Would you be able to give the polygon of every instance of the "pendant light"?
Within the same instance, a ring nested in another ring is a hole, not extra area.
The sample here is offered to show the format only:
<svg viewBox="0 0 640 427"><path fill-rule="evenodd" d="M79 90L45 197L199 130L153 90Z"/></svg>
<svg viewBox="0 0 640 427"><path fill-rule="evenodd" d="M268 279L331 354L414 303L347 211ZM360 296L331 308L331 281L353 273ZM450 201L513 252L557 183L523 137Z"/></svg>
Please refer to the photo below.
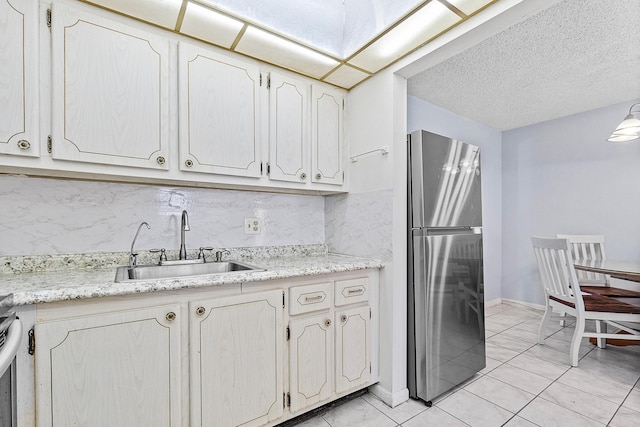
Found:
<svg viewBox="0 0 640 427"><path fill-rule="evenodd" d="M640 139L640 103L636 103L631 106L629 113L607 140L610 142L625 142Z"/></svg>

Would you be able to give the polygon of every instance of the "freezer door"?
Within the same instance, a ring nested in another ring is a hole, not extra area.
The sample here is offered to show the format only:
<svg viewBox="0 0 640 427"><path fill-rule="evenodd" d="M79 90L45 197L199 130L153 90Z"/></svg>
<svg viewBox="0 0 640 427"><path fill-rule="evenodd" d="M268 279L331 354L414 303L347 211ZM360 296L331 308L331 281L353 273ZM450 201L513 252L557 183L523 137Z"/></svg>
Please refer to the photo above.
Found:
<svg viewBox="0 0 640 427"><path fill-rule="evenodd" d="M410 396L429 401L467 379L485 367L483 274L482 263L482 235L473 233L432 235L417 229L413 234L411 279L409 297L411 306L409 310L413 323L409 328L413 336L409 336L409 351L413 352L409 358L409 374Z"/></svg>
<svg viewBox="0 0 640 427"><path fill-rule="evenodd" d="M480 157L480 151L478 147L456 140L424 131L416 131L409 135L409 175L411 227L441 227L464 226L477 227L482 225Z"/></svg>

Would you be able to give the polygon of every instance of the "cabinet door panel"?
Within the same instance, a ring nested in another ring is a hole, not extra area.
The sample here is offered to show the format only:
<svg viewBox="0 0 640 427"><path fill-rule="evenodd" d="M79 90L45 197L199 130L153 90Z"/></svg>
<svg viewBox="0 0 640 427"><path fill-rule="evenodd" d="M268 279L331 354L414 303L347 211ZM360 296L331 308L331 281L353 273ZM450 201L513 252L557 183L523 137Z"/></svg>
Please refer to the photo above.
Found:
<svg viewBox="0 0 640 427"><path fill-rule="evenodd" d="M368 306L361 307L338 311L336 317L336 394L367 383L370 377L370 310Z"/></svg>
<svg viewBox="0 0 640 427"><path fill-rule="evenodd" d="M258 96L259 98L260 73L258 67L249 63L237 61L223 55L185 43L180 43L179 64L180 99L180 157L182 170L240 176L260 177L259 129L260 121Z"/></svg>
<svg viewBox="0 0 640 427"><path fill-rule="evenodd" d="M56 4L52 15L53 71L53 157L59 159L162 169L168 168L168 67L169 45L168 40L149 33L63 5Z"/></svg>
<svg viewBox="0 0 640 427"><path fill-rule="evenodd" d="M270 131L269 149L270 179L300 183L309 182L309 161L308 147L309 143L308 126L308 86L300 81L282 76L276 73L270 73Z"/></svg>
<svg viewBox="0 0 640 427"><path fill-rule="evenodd" d="M214 299L190 303L191 319L190 331L191 377L191 417L193 425L224 427L231 426L259 426L283 415L283 356L282 352L283 324L282 290L265 292Z"/></svg>
<svg viewBox="0 0 640 427"><path fill-rule="evenodd" d="M333 362L333 328L330 313L319 315L311 318L292 320L290 324L290 377L291 411L295 412L305 407L324 400L331 396L332 392Z"/></svg>
<svg viewBox="0 0 640 427"><path fill-rule="evenodd" d="M315 85L312 88L312 182L339 185L343 184L343 151L342 147L343 107L344 96L341 92Z"/></svg>
<svg viewBox="0 0 640 427"><path fill-rule="evenodd" d="M0 0L0 62L1 66L0 77L0 154L7 154L29 156L39 156L39 146L37 132L38 85L37 64L38 45L37 43L38 3L30 0Z"/></svg>
<svg viewBox="0 0 640 427"><path fill-rule="evenodd" d="M74 426L95 427L124 426L137 427L145 425L177 427L181 424L180 404L181 400L180 335L178 304L153 308L52 322L36 325L35 331L38 341L38 350L36 354L36 387L38 426ZM176 317L173 321L166 320L169 312L176 313Z"/></svg>

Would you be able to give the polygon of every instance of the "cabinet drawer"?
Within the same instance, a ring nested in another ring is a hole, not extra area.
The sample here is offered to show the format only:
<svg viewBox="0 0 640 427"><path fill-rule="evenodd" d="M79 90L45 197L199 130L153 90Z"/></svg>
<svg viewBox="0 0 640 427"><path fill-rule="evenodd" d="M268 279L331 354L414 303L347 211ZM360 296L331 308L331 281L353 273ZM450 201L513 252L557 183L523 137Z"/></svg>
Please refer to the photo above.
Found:
<svg viewBox="0 0 640 427"><path fill-rule="evenodd" d="M293 287L290 290L290 314L292 315L311 312L319 310L329 309L331 305L331 282L323 283L310 285Z"/></svg>
<svg viewBox="0 0 640 427"><path fill-rule="evenodd" d="M337 281L335 283L335 305L339 306L361 302L368 301L368 281L366 277Z"/></svg>

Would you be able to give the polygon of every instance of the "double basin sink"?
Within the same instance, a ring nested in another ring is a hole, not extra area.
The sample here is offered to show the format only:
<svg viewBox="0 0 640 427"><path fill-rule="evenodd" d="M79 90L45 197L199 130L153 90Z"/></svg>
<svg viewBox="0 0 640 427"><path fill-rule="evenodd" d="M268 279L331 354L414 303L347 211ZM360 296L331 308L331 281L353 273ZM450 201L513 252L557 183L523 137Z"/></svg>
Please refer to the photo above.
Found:
<svg viewBox="0 0 640 427"><path fill-rule="evenodd" d="M115 282L124 282L138 280L147 280L177 278L205 275L217 275L238 272L246 272L265 271L265 269L237 261L224 261L220 262L196 263L140 265L134 267L128 266L121 266L117 268L116 273Z"/></svg>

